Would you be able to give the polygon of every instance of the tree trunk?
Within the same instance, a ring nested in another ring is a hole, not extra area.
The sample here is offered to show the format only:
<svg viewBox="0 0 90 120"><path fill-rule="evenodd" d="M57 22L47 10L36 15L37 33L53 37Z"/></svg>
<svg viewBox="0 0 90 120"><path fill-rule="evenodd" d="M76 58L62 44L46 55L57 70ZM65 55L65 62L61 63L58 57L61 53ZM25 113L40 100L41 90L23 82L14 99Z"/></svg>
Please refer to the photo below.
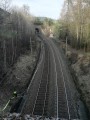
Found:
<svg viewBox="0 0 90 120"><path fill-rule="evenodd" d="M32 46L31 35L30 37L30 44L31 56L32 54Z"/></svg>
<svg viewBox="0 0 90 120"><path fill-rule="evenodd" d="M12 65L14 61L14 44L13 35L12 37Z"/></svg>
<svg viewBox="0 0 90 120"><path fill-rule="evenodd" d="M6 42L7 41L3 40L3 48L4 60L4 71L6 72L7 67L6 64Z"/></svg>
<svg viewBox="0 0 90 120"><path fill-rule="evenodd" d="M78 48L79 38L79 29L77 25L76 31L77 37L76 48Z"/></svg>

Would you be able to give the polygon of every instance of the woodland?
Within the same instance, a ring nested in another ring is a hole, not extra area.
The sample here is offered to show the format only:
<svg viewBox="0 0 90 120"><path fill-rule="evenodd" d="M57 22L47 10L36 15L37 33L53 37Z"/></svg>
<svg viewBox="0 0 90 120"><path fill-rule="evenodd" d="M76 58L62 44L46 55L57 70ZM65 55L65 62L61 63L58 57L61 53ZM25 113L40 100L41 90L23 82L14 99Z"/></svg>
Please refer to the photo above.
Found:
<svg viewBox="0 0 90 120"><path fill-rule="evenodd" d="M90 0L65 0L64 3L61 14L60 13L60 17L59 19L54 26L54 32L56 36L60 39L62 39L67 40L68 44L69 44L73 47L77 49L80 49L86 51L84 52L89 52L90 50Z"/></svg>
<svg viewBox="0 0 90 120"><path fill-rule="evenodd" d="M31 51L32 51L33 48L34 50L36 45L35 34L35 30L32 20L33 22L33 18L32 16L29 12L29 7L26 5L25 5L21 8L16 7L10 8L10 0L2 0L4 1L0 1L0 79L1 79L6 75L9 70L17 60L18 59L20 55L25 54L28 50ZM32 43L34 44L32 48Z"/></svg>

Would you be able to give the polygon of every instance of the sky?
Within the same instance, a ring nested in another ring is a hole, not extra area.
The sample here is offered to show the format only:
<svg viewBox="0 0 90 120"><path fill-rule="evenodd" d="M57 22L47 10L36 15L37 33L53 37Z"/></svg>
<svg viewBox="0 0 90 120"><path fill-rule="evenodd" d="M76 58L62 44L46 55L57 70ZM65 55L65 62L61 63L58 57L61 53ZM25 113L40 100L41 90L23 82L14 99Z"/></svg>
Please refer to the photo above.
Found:
<svg viewBox="0 0 90 120"><path fill-rule="evenodd" d="M31 14L33 14L35 16L39 16L48 17L54 19L58 19L60 17L60 13L63 6L64 0L12 0L12 5L16 5L20 7L24 5L23 4L30 6L30 10Z"/></svg>

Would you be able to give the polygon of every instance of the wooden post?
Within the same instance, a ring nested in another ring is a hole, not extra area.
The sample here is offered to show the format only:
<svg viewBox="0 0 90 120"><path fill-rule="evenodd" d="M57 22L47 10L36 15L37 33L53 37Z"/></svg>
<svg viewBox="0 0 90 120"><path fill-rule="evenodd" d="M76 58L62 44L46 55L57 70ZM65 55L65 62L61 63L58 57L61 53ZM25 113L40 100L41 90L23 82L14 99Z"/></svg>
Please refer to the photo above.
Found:
<svg viewBox="0 0 90 120"><path fill-rule="evenodd" d="M31 56L32 54L32 46L31 35L30 37L30 44Z"/></svg>
<svg viewBox="0 0 90 120"><path fill-rule="evenodd" d="M66 37L66 56L67 54L67 35Z"/></svg>

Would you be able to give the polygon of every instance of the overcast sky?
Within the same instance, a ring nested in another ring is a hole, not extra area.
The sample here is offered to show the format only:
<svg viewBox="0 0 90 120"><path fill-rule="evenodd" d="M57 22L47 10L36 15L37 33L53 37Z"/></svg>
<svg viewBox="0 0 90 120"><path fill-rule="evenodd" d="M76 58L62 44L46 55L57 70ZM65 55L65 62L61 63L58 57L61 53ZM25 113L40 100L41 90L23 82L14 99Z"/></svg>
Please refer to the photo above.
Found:
<svg viewBox="0 0 90 120"><path fill-rule="evenodd" d="M13 5L22 6L24 4L29 5L30 6L30 10L33 15L38 16L42 16L51 18L58 19L60 15L60 12L62 8L64 0L11 0L14 2L12 3Z"/></svg>

